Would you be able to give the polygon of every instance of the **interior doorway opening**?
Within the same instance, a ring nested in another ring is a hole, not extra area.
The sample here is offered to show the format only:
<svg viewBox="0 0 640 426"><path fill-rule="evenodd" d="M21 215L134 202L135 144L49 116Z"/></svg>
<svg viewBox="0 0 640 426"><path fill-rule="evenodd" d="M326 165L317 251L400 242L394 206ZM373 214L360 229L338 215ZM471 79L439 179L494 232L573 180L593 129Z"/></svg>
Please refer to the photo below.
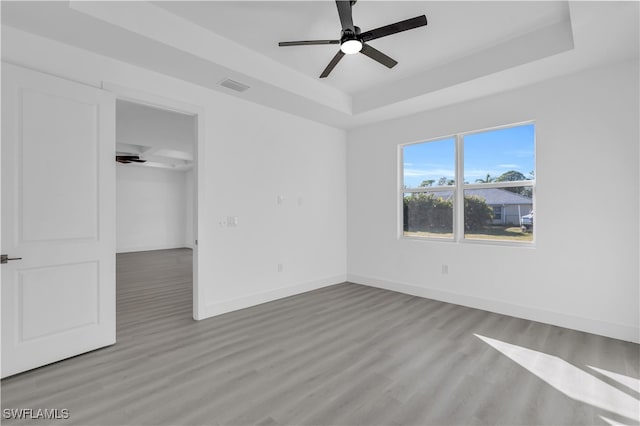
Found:
<svg viewBox="0 0 640 426"><path fill-rule="evenodd" d="M197 221L196 173L198 129L198 114L180 112L143 101L127 99L116 99L116 283L118 335L122 327L150 318L162 318L163 314L174 315L178 311L197 319L196 229Z"/></svg>

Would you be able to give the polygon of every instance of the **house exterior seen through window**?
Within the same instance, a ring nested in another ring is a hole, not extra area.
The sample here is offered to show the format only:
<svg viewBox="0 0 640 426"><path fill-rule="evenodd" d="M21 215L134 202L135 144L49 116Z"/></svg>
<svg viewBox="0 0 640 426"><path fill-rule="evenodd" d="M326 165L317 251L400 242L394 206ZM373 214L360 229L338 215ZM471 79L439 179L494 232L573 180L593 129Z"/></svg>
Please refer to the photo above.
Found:
<svg viewBox="0 0 640 426"><path fill-rule="evenodd" d="M402 236L455 241L490 241L528 243L534 242L535 142L535 126L532 122L489 130L459 134L450 137L401 146L402 187L400 193L402 212Z"/></svg>

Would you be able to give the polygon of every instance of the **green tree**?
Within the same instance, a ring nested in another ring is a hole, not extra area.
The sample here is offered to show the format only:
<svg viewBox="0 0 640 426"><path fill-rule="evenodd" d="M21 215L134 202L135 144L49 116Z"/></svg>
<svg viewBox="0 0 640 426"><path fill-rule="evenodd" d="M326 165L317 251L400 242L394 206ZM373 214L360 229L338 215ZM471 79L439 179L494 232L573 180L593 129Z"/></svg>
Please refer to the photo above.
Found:
<svg viewBox="0 0 640 426"><path fill-rule="evenodd" d="M455 184L455 180L446 178L447 177L441 177L438 181L438 186L454 185Z"/></svg>
<svg viewBox="0 0 640 426"><path fill-rule="evenodd" d="M520 172L512 170L502 174L502 175L495 179L495 182L502 182L521 181L532 180L524 175ZM530 198L532 197L532 192L531 187L513 187L509 188L504 188L504 189L524 196ZM533 171L529 173L533 176Z"/></svg>
<svg viewBox="0 0 640 426"><path fill-rule="evenodd" d="M423 231L447 229L452 229L453 212L453 204L452 200L446 200L441 196L432 193L428 194L421 193L416 195L416 193L403 197L404 231Z"/></svg>
<svg viewBox="0 0 640 426"><path fill-rule="evenodd" d="M489 183L495 180L489 175L491 174L487 174L486 177L486 179L476 179L475 183Z"/></svg>
<svg viewBox="0 0 640 426"><path fill-rule="evenodd" d="M433 185L434 182L435 184L435 180L431 179L427 180L423 180L419 186L422 187L429 187Z"/></svg>
<svg viewBox="0 0 640 426"><path fill-rule="evenodd" d="M528 179L525 175L518 171L512 170L507 172L506 172L501 175L497 178L496 177L495 182L521 181L528 180Z"/></svg>
<svg viewBox="0 0 640 426"><path fill-rule="evenodd" d="M412 232L417 231L436 231L445 229L449 230L453 229L453 200L444 198L438 195L432 193L426 194L422 193L418 194L414 194L406 195L403 199L404 230ZM477 230L487 225L493 217L493 210L486 203L484 198L476 196L464 196L465 231Z"/></svg>
<svg viewBox="0 0 640 426"><path fill-rule="evenodd" d="M493 210L486 202L484 198L477 196L464 196L464 227L467 232L481 229L488 224L490 220L494 218Z"/></svg>

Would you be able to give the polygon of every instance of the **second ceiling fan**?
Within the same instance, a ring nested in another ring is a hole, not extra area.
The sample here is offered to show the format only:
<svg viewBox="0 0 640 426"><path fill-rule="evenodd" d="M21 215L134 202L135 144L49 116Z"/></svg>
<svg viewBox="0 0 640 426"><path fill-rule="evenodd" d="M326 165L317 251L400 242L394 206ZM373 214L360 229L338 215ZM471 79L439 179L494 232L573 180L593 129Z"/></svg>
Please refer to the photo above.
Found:
<svg viewBox="0 0 640 426"><path fill-rule="evenodd" d="M392 69L398 62L367 44L369 41L419 27L427 25L427 20L425 15L419 16L364 32L361 32L359 27L353 25L352 7L356 2L356 0L336 0L336 3L342 28L340 39L332 40L318 40L298 41L280 42L279 47L292 46L315 45L340 44L340 49L329 63L320 76L320 78L326 78L345 54L353 54L359 52L384 65Z"/></svg>

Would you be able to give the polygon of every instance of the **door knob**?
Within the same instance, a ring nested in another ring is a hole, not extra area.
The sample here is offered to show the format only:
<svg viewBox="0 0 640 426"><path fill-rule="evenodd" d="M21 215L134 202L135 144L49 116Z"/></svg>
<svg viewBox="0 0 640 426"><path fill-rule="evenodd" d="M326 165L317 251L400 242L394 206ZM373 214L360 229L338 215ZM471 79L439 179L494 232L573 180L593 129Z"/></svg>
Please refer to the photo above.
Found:
<svg viewBox="0 0 640 426"><path fill-rule="evenodd" d="M1 254L0 257L0 264L4 264L8 263L8 261L16 260L20 260L22 259L21 257L15 258L9 258L8 255L4 254Z"/></svg>

